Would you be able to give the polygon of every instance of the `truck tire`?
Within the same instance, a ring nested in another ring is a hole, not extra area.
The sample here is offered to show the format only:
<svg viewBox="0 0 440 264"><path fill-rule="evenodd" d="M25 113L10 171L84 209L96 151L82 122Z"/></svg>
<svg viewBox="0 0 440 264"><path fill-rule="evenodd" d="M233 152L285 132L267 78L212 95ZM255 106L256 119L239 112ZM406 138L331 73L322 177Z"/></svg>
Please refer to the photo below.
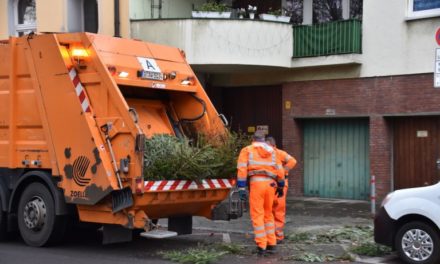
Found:
<svg viewBox="0 0 440 264"><path fill-rule="evenodd" d="M423 264L440 263L440 240L438 230L434 229L431 225L419 221L415 221L404 224L397 232L395 242L395 247L400 258L407 263L414 264Z"/></svg>
<svg viewBox="0 0 440 264"><path fill-rule="evenodd" d="M6 239L7 225L6 226L7 220L7 216L6 212L3 211L2 203L0 197L0 241L2 241Z"/></svg>
<svg viewBox="0 0 440 264"><path fill-rule="evenodd" d="M47 187L41 183L35 182L26 187L20 198L17 212L18 220L18 225L21 236L26 243L31 246L38 247L44 246L53 243L58 242L64 235L66 227L66 220L59 216L56 216L53 196Z"/></svg>

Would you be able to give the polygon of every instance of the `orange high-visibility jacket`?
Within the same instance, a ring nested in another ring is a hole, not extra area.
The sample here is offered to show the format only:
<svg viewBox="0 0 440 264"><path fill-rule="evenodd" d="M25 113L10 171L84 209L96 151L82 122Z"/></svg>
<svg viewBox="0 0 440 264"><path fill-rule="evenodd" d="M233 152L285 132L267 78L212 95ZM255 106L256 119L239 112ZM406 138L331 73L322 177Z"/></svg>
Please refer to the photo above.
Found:
<svg viewBox="0 0 440 264"><path fill-rule="evenodd" d="M239 156L237 163L237 187L245 187L247 182L247 177L258 176L265 176L273 179L280 183L284 184L284 172L281 161L277 156L275 149L263 142L253 142L252 144L242 149Z"/></svg>
<svg viewBox="0 0 440 264"><path fill-rule="evenodd" d="M275 150L278 158L281 162L286 175L288 174L289 170L293 169L296 166L297 162L295 158L294 158L285 151L282 150L275 147Z"/></svg>

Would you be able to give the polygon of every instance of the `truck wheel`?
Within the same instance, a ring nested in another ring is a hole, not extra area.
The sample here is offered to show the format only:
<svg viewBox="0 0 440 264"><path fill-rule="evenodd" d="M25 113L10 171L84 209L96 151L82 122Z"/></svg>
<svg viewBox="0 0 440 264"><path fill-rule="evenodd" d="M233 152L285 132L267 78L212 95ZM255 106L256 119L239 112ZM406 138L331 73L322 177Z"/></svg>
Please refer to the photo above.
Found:
<svg viewBox="0 0 440 264"><path fill-rule="evenodd" d="M440 259L440 240L438 231L429 225L423 222L416 222L418 221L408 223L402 226L397 233L395 242L395 246L401 259L407 263L418 264L439 263Z"/></svg>
<svg viewBox="0 0 440 264"><path fill-rule="evenodd" d="M3 211L2 203L0 197L0 241L2 241L6 239L6 235L7 227L6 225L7 221L7 216L6 212Z"/></svg>
<svg viewBox="0 0 440 264"><path fill-rule="evenodd" d="M64 234L66 223L61 217L56 216L55 211L54 200L49 190L42 183L32 183L26 188L22 194L19 202L17 215L18 217L18 224L21 236L28 245L37 247L44 246L50 243L57 242Z"/></svg>

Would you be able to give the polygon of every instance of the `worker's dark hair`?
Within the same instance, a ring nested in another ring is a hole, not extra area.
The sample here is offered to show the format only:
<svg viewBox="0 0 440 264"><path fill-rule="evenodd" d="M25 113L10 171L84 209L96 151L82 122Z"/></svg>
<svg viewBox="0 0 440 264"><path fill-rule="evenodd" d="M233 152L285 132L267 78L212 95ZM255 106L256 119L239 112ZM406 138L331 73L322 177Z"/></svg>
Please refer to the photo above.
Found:
<svg viewBox="0 0 440 264"><path fill-rule="evenodd" d="M267 136L266 138L266 142L273 146L276 146L276 142L275 138L271 136Z"/></svg>

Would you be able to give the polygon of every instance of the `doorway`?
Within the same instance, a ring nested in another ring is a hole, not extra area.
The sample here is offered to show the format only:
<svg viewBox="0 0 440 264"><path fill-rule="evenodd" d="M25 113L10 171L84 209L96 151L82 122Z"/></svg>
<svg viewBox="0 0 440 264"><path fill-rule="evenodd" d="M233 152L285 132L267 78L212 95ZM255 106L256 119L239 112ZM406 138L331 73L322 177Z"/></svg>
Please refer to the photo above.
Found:
<svg viewBox="0 0 440 264"><path fill-rule="evenodd" d="M392 119L393 129L393 153L394 189L399 189L426 186L434 184L439 181L440 155L439 147L440 117L435 116L429 117L401 117Z"/></svg>

